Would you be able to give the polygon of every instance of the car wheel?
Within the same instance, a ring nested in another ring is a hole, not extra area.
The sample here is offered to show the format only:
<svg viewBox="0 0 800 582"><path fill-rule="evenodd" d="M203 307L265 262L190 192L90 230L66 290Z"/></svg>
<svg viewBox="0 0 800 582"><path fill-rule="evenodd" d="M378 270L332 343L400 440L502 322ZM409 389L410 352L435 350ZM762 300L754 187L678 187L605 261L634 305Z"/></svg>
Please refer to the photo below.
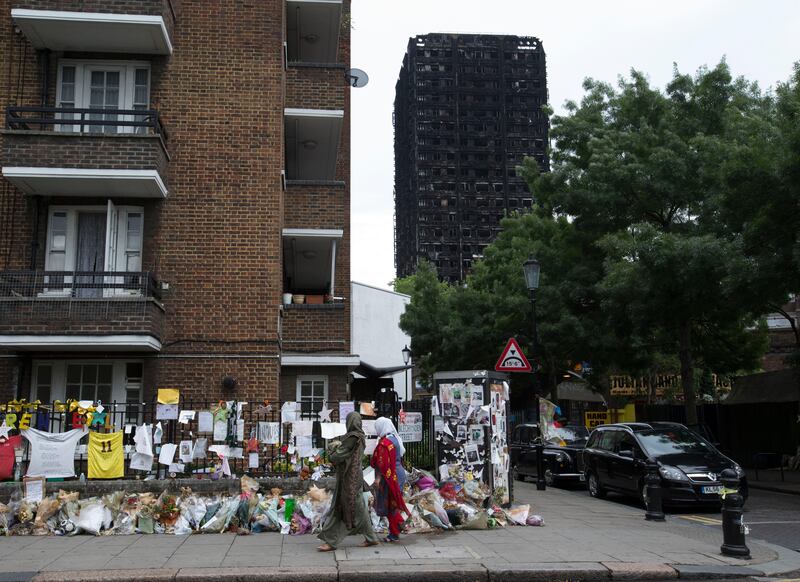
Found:
<svg viewBox="0 0 800 582"><path fill-rule="evenodd" d="M525 481L525 477L521 474L520 474L516 465L515 464L512 468L512 476L514 480L523 482Z"/></svg>
<svg viewBox="0 0 800 582"><path fill-rule="evenodd" d="M598 478L594 472L590 472L587 476L587 481L588 489L590 496L596 498L601 499L605 498L606 494L605 490L602 486Z"/></svg>
<svg viewBox="0 0 800 582"><path fill-rule="evenodd" d="M554 487L555 481L552 471L548 469L548 470L545 471L545 482L546 486L550 487Z"/></svg>

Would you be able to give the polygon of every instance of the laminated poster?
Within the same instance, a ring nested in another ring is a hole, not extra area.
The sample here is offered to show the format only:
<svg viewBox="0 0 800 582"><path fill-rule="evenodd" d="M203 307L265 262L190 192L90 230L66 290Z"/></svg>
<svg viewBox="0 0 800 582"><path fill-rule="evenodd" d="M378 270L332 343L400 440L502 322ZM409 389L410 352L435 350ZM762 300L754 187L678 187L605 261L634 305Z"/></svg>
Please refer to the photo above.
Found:
<svg viewBox="0 0 800 582"><path fill-rule="evenodd" d="M344 401L339 403L339 418L341 422L345 422L347 415L351 412L355 412L355 403L351 401Z"/></svg>
<svg viewBox="0 0 800 582"><path fill-rule="evenodd" d="M256 452L252 452L248 454L248 468L254 469L259 467L259 454Z"/></svg>
<svg viewBox="0 0 800 582"><path fill-rule="evenodd" d="M193 444L191 440L182 440L179 444L179 457L180 461L187 463L192 461L193 457Z"/></svg>
<svg viewBox="0 0 800 582"><path fill-rule="evenodd" d="M313 421L309 420L304 420L302 421L296 421L292 423L292 432L293 436L298 437L309 437L312 435L313 425Z"/></svg>
<svg viewBox="0 0 800 582"><path fill-rule="evenodd" d="M375 425L376 420L362 420L362 429L364 433L368 436L377 436Z"/></svg>
<svg viewBox="0 0 800 582"><path fill-rule="evenodd" d="M360 414L363 416L375 416L374 404L371 402L362 402L360 405Z"/></svg>
<svg viewBox="0 0 800 582"><path fill-rule="evenodd" d="M203 459L206 457L207 451L208 442L207 438L203 437L196 440L193 448L193 459Z"/></svg>
<svg viewBox="0 0 800 582"><path fill-rule="evenodd" d="M193 410L180 410L178 417L178 422L182 424L187 424L191 421L194 420L196 412Z"/></svg>
<svg viewBox="0 0 800 582"><path fill-rule="evenodd" d="M185 465L182 463L171 463L169 466L168 472L171 473L183 473L185 469Z"/></svg>
<svg viewBox="0 0 800 582"><path fill-rule="evenodd" d="M479 424L474 424L469 426L469 434L468 439L470 443L483 443L484 439L484 433L483 426Z"/></svg>
<svg viewBox="0 0 800 582"><path fill-rule="evenodd" d="M290 423L298 420L300 404L293 401L283 403L281 410L281 423Z"/></svg>
<svg viewBox="0 0 800 582"><path fill-rule="evenodd" d="M209 411L200 411L198 414L198 432L205 433L211 433L213 430L213 414Z"/></svg>
<svg viewBox="0 0 800 582"><path fill-rule="evenodd" d="M178 418L179 412L178 404L157 404L156 419L161 420L175 420Z"/></svg>
<svg viewBox="0 0 800 582"><path fill-rule="evenodd" d="M225 420L214 421L213 440L218 441L223 441L227 438L228 432L228 422Z"/></svg>
<svg viewBox="0 0 800 582"><path fill-rule="evenodd" d="M272 445L279 444L280 440L280 423L276 422L266 422L260 421L258 424L258 440L263 443Z"/></svg>
<svg viewBox="0 0 800 582"><path fill-rule="evenodd" d="M161 450L159 456L159 464L169 465L173 463L174 458L177 447L177 445L171 443L167 443L162 445Z"/></svg>
<svg viewBox="0 0 800 582"><path fill-rule="evenodd" d="M372 455L377 445L378 439L376 438L366 438L366 444L364 454L367 455Z"/></svg>
<svg viewBox="0 0 800 582"><path fill-rule="evenodd" d="M331 439L346 434L346 427L345 423L321 423L321 434L322 438L327 439Z"/></svg>
<svg viewBox="0 0 800 582"><path fill-rule="evenodd" d="M467 440L467 429L466 425L458 425L457 428L456 435L456 439L463 442Z"/></svg>
<svg viewBox="0 0 800 582"><path fill-rule="evenodd" d="M464 448L466 455L466 460L468 464L473 465L481 463L477 444L467 444Z"/></svg>
<svg viewBox="0 0 800 582"><path fill-rule="evenodd" d="M174 388L159 388L157 391L157 403L160 404L177 405L179 402L179 390Z"/></svg>
<svg viewBox="0 0 800 582"><path fill-rule="evenodd" d="M151 471L154 459L154 455L138 452L134 452L131 456L129 466L131 470Z"/></svg>

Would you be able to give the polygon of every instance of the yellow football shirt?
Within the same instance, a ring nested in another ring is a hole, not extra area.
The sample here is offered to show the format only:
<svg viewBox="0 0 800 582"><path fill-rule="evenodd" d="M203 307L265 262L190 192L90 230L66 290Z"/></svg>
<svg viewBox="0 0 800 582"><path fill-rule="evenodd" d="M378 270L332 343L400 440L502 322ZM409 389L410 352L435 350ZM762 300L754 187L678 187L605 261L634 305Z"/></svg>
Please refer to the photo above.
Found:
<svg viewBox="0 0 800 582"><path fill-rule="evenodd" d="M88 479L103 479L120 478L124 476L123 432L101 434L93 431L89 436L88 449Z"/></svg>

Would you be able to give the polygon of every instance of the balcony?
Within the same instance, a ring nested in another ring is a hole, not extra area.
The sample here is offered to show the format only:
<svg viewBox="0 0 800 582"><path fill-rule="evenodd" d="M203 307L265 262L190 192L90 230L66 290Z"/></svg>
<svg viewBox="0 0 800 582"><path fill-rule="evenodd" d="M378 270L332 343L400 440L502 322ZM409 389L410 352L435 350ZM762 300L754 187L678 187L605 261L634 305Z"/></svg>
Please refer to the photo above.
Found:
<svg viewBox="0 0 800 582"><path fill-rule="evenodd" d="M298 184L319 183L328 183L335 180L340 138L344 114L343 110L287 109L285 111L286 169L287 180Z"/></svg>
<svg viewBox="0 0 800 582"><path fill-rule="evenodd" d="M172 53L171 33L175 23L175 15L171 0L33 0L24 1L18 0L12 3L11 18L35 48L60 51L168 55Z"/></svg>
<svg viewBox="0 0 800 582"><path fill-rule="evenodd" d="M338 244L343 235L343 231L336 229L283 229L284 292L293 295L331 296L335 297L335 269Z"/></svg>
<svg viewBox="0 0 800 582"><path fill-rule="evenodd" d="M156 110L145 110L35 107L8 107L6 113L5 148L2 175L26 194L50 196L165 198L168 194L166 179L169 156L166 147L166 133Z"/></svg>
<svg viewBox="0 0 800 582"><path fill-rule="evenodd" d="M288 0L286 13L287 23L287 54L289 63L303 63L324 64L337 63L337 58L342 10L342 0Z"/></svg>
<svg viewBox="0 0 800 582"><path fill-rule="evenodd" d="M160 351L164 320L164 311L154 278L150 272L4 271L0 273L0 348L31 351L85 351L89 350L118 351Z"/></svg>

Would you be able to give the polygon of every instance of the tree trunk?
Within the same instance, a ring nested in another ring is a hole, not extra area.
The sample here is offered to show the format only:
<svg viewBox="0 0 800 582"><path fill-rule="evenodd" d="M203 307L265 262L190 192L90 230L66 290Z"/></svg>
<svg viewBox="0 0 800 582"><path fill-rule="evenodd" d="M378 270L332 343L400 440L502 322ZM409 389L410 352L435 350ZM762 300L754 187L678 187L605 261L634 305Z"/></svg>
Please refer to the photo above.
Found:
<svg viewBox="0 0 800 582"><path fill-rule="evenodd" d="M691 331L691 323L688 321L681 323L680 332L680 343L679 356L681 368L681 380L685 403L686 419L687 426L695 427L698 423L695 388L694 383Z"/></svg>

